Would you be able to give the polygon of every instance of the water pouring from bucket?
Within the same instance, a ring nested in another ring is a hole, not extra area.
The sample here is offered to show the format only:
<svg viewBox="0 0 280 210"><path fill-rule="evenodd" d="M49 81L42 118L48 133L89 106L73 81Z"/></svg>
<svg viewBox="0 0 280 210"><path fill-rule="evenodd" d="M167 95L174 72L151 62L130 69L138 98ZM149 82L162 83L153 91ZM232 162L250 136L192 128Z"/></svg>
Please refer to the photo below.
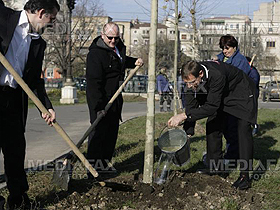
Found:
<svg viewBox="0 0 280 210"><path fill-rule="evenodd" d="M170 170L170 166L171 166L173 162L176 166L181 166L185 165L189 160L190 158L190 141L184 130L179 128L172 128L174 129L169 129L160 136L158 140L158 145L161 150L161 155L158 162L158 165L155 171L154 182L158 184L163 184L167 179L169 175Z"/></svg>

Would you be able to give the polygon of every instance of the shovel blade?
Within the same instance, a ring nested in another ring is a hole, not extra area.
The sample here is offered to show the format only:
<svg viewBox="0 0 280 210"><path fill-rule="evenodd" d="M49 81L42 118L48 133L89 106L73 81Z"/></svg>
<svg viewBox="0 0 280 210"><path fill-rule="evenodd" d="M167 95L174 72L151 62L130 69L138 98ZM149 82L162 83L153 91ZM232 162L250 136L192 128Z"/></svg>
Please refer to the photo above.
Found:
<svg viewBox="0 0 280 210"><path fill-rule="evenodd" d="M68 184L70 180L71 168L71 164L69 162L71 161L65 161L63 162L56 162L55 165L52 181L52 183L56 185L60 188L66 191L68 190Z"/></svg>

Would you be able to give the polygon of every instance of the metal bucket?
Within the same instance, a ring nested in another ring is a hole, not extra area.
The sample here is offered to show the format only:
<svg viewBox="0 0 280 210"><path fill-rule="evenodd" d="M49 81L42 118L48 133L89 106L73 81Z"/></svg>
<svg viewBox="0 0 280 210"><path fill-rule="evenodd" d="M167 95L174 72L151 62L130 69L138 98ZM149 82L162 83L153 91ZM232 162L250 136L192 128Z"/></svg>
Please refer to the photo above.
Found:
<svg viewBox="0 0 280 210"><path fill-rule="evenodd" d="M177 128L173 128L175 129L169 129L159 137L158 141L158 145L162 152L173 156L172 160L175 165L180 166L181 166L187 163L190 159L190 141L184 130Z"/></svg>

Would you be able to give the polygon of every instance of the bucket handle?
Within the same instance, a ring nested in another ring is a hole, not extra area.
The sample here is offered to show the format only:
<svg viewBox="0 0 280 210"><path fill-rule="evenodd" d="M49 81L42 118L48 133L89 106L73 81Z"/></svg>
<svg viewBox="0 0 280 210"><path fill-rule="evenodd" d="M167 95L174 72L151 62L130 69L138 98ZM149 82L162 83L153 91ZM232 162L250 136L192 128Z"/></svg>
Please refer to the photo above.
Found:
<svg viewBox="0 0 280 210"><path fill-rule="evenodd" d="M164 130L167 128L169 129L167 123L161 130L159 136L161 136ZM177 128L184 129L180 126L184 125L184 121L182 122L178 125L179 126L173 127L170 129Z"/></svg>

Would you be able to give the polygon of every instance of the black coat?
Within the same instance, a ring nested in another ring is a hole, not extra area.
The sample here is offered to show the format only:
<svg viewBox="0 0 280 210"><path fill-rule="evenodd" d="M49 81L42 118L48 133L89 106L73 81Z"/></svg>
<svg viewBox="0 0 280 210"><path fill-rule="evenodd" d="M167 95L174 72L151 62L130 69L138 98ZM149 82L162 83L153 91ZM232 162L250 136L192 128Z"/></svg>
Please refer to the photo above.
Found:
<svg viewBox="0 0 280 210"><path fill-rule="evenodd" d="M186 124L190 124L184 128L193 127L191 125L197 120L215 115L219 111L226 112L236 117L247 121L251 123L256 123L257 113L255 84L244 72L233 66L222 62L217 62L207 61L199 63L205 66L207 70L202 67L204 74L203 81L203 85L198 89L196 93L189 89L185 92L186 110L187 119L186 120ZM193 131L189 131L191 135Z"/></svg>
<svg viewBox="0 0 280 210"><path fill-rule="evenodd" d="M40 37L39 39L33 40L31 42L28 58L23 74L23 79L30 88L38 97L43 104L47 109L53 109L52 105L46 93L44 85L44 81L41 77L42 69L42 63L44 56L44 51L46 47L46 42ZM7 53L9 45L11 41L16 27L20 17L20 11L15 11L2 5L0 0L0 49L1 53L5 55ZM23 100L23 123L25 127L26 122L28 107L28 99L27 95L23 92L22 94Z"/></svg>
<svg viewBox="0 0 280 210"><path fill-rule="evenodd" d="M121 60L118 56L113 50L106 45L100 36L94 40L89 49L89 52L87 58L87 65L86 74L87 86L86 90L87 100L90 112L90 116L91 124L96 118L96 113L101 110L103 110L108 102L117 90L121 84L124 78L126 68L134 68L136 59L128 56L126 56L126 48L120 39L117 47L123 60ZM121 118L121 112L123 101L121 94L115 101L111 107L109 112L117 112Z"/></svg>

